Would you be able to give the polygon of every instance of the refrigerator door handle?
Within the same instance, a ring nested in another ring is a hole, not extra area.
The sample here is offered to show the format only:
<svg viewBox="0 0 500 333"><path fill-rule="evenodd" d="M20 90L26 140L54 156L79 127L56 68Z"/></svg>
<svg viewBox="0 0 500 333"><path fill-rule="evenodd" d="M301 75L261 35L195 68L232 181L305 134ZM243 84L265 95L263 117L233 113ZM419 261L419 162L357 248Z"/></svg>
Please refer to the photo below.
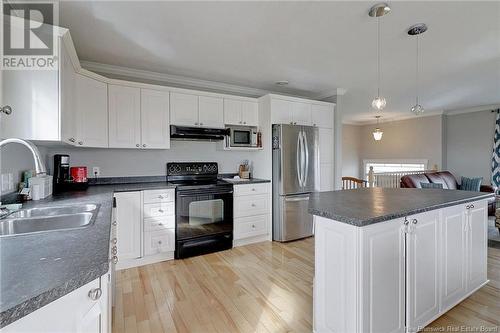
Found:
<svg viewBox="0 0 500 333"><path fill-rule="evenodd" d="M296 158L296 165L297 177L299 184L300 187L302 187L302 183L301 166L301 132L299 132L298 135L297 139Z"/></svg>
<svg viewBox="0 0 500 333"><path fill-rule="evenodd" d="M305 155L305 169L303 173L303 186L306 186L307 184L307 180L309 172L309 152L308 145L307 136L305 132L303 132L303 136Z"/></svg>

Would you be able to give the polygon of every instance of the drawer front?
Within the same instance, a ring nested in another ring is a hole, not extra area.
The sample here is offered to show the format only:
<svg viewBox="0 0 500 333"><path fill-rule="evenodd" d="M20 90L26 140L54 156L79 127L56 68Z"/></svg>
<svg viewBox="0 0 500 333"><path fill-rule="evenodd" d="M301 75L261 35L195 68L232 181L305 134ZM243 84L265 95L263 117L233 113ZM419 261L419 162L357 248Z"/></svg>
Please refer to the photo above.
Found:
<svg viewBox="0 0 500 333"><path fill-rule="evenodd" d="M144 203L152 203L173 202L175 199L175 190L173 189L170 189L166 190L151 190L143 191L143 197Z"/></svg>
<svg viewBox="0 0 500 333"><path fill-rule="evenodd" d="M234 196L256 195L261 194L270 193L270 183L260 183L256 184L252 184L234 185Z"/></svg>
<svg viewBox="0 0 500 333"><path fill-rule="evenodd" d="M152 255L165 252L174 251L175 249L175 229L167 229L160 232L157 231L153 232L145 232L144 237L144 249L145 255Z"/></svg>
<svg viewBox="0 0 500 333"><path fill-rule="evenodd" d="M234 240L240 239L257 236L264 235L268 234L268 227L269 215L267 214L265 215L261 215L249 217L238 218L234 220Z"/></svg>
<svg viewBox="0 0 500 333"><path fill-rule="evenodd" d="M171 216L175 214L175 208L174 203L170 203L165 203L144 204L144 219L149 218L164 217Z"/></svg>
<svg viewBox="0 0 500 333"><path fill-rule="evenodd" d="M174 229L175 227L175 216L167 216L169 217L156 218L152 218L144 219L144 230L147 231L161 231L167 229Z"/></svg>
<svg viewBox="0 0 500 333"><path fill-rule="evenodd" d="M234 218L268 214L270 211L270 202L271 198L267 193L262 195L258 195L235 197L234 200Z"/></svg>

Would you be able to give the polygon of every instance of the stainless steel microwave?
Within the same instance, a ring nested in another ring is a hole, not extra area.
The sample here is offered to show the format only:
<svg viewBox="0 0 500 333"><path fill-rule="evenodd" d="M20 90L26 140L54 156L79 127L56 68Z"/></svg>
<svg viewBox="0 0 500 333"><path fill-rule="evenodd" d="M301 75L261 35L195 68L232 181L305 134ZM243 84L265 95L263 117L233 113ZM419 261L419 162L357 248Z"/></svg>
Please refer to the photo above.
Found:
<svg viewBox="0 0 500 333"><path fill-rule="evenodd" d="M228 126L229 132L229 147L257 147L257 127L245 126Z"/></svg>

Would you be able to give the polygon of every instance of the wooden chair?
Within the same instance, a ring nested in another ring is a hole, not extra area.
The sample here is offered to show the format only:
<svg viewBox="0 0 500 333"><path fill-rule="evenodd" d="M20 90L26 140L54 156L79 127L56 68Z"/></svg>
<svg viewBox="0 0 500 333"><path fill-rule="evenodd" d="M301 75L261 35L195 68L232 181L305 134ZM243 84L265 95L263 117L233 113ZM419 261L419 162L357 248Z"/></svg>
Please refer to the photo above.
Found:
<svg viewBox="0 0 500 333"><path fill-rule="evenodd" d="M343 190L354 189L360 188L367 187L368 181L361 179L353 177L342 177L342 188Z"/></svg>

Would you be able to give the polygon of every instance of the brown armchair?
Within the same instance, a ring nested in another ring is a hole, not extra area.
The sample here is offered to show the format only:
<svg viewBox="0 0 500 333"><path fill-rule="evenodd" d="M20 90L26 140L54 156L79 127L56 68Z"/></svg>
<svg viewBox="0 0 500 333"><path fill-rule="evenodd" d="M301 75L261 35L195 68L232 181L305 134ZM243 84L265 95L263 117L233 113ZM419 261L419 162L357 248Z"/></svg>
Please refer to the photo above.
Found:
<svg viewBox="0 0 500 333"><path fill-rule="evenodd" d="M443 189L458 190L460 187L455 177L448 171L442 171L436 172L422 174L408 175L401 177L401 188L421 188L421 183L437 183L443 185ZM488 205L488 212L490 216L495 216L495 209L496 205L494 197L489 200ZM482 185L480 189L481 192L492 193L496 193L496 189L492 186L488 185Z"/></svg>

